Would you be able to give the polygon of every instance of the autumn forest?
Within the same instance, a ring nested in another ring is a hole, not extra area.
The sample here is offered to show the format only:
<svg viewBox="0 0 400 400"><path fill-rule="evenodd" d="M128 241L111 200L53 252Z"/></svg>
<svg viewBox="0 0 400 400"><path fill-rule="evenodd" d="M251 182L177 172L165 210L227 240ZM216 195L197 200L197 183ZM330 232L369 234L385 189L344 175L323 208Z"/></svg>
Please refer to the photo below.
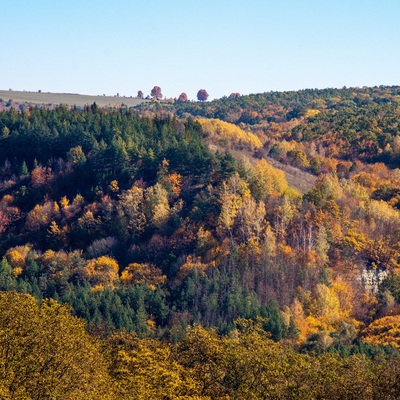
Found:
<svg viewBox="0 0 400 400"><path fill-rule="evenodd" d="M394 399L400 396L400 87L376 87L272 92L243 96L236 92L219 100L192 102L183 96L172 102L156 97L137 106L98 107L95 103L82 108L63 105L55 107L7 104L0 113L0 398L7 399Z"/></svg>

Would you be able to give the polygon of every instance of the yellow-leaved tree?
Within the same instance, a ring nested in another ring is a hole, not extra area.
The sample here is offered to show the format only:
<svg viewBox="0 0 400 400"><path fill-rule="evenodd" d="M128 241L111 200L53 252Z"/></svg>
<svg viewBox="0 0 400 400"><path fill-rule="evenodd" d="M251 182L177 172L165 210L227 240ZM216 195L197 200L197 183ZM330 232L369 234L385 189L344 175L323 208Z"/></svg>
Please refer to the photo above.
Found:
<svg viewBox="0 0 400 400"><path fill-rule="evenodd" d="M256 200L263 200L268 197L275 193L283 194L288 187L288 184L284 172L275 168L264 159L262 159L255 165L254 170L253 178L250 183L250 188L253 195Z"/></svg>
<svg viewBox="0 0 400 400"><path fill-rule="evenodd" d="M91 399L113 399L110 389L110 381L106 365L98 347L85 330L85 322L76 317L71 316L69 307L60 304L53 300L45 300L39 308L33 296L9 292L0 292L0 399L63 399L68 400Z"/></svg>
<svg viewBox="0 0 400 400"><path fill-rule="evenodd" d="M31 249L31 245L24 245L22 246L17 246L9 249L6 253L6 257L7 261L11 267L15 276L19 276L23 272L28 254Z"/></svg>
<svg viewBox="0 0 400 400"><path fill-rule="evenodd" d="M119 267L117 262L113 258L106 256L102 256L91 260L86 264L85 268L90 282L93 287L99 289L105 286L112 286L119 278L118 271L119 273Z"/></svg>
<svg viewBox="0 0 400 400"><path fill-rule="evenodd" d="M155 266L148 263L130 263L122 272L120 278L121 282L125 284L139 284L144 283L155 289L156 286L164 283L166 279L166 276L162 274L162 270Z"/></svg>
<svg viewBox="0 0 400 400"><path fill-rule="evenodd" d="M164 228L168 221L171 215L171 211L170 206L168 200L168 192L161 184L157 183L154 186L150 187L146 190L145 197L146 200L145 207L146 212L145 213L147 218L156 228L160 229Z"/></svg>
<svg viewBox="0 0 400 400"><path fill-rule="evenodd" d="M373 345L385 345L394 347L400 350L400 315L394 315L392 316L386 316L382 318L378 319L373 322L362 332L363 340L364 341Z"/></svg>
<svg viewBox="0 0 400 400"><path fill-rule="evenodd" d="M216 144L233 149L245 149L254 150L263 146L259 138L251 132L245 131L236 125L217 119L199 119L199 121L202 126L203 130L211 141Z"/></svg>
<svg viewBox="0 0 400 400"><path fill-rule="evenodd" d="M140 339L134 334L128 335L123 333L119 333L110 338L109 356L112 364L112 375L114 379L116 391L116 399L124 400L133 399L137 400L192 399L207 399L203 397L191 396L197 394L198 390L198 384L173 357L171 346L166 345L160 341L149 339Z"/></svg>
<svg viewBox="0 0 400 400"><path fill-rule="evenodd" d="M221 211L218 220L218 233L221 235L227 234L231 237L234 224L244 199L250 196L250 191L246 182L242 179L240 177L238 173L234 173L229 179L223 182L220 192L220 197Z"/></svg>
<svg viewBox="0 0 400 400"><path fill-rule="evenodd" d="M131 237L135 238L139 237L144 230L146 225L146 217L144 211L144 189L134 185L131 189L125 191L119 196L119 200L116 207L117 213L117 218L120 234L125 238Z"/></svg>

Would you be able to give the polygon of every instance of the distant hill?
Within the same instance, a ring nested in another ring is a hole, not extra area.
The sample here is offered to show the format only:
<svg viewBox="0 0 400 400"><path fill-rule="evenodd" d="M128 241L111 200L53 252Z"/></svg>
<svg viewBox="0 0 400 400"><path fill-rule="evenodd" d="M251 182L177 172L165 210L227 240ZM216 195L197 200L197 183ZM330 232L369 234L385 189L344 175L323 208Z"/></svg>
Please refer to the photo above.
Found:
<svg viewBox="0 0 400 400"><path fill-rule="evenodd" d="M147 100L132 97L102 96L97 96L63 93L53 93L31 92L20 91L0 90L0 99L6 102L10 100L17 103L46 104L57 105L62 104L66 104L70 106L75 106L82 107L86 105L95 103L99 106L111 106L120 105L123 103L129 107L134 107Z"/></svg>

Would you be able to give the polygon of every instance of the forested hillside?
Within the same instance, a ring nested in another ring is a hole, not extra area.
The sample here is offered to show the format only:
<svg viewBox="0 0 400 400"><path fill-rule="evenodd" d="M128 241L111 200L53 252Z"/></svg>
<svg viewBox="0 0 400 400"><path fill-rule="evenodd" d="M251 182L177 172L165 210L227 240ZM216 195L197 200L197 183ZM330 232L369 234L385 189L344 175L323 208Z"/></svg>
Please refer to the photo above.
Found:
<svg viewBox="0 0 400 400"><path fill-rule="evenodd" d="M53 109L38 108L0 111L0 289L5 292L0 300L21 309L21 320L34 319L53 338L60 312L66 325L81 332L77 346L89 349L83 363L101 359L98 370L81 376L84 389L63 387L66 399L100 395L89 383L91 379L110 389L110 398L182 398L192 399L221 398L339 398L379 399L400 397L398 356L400 323L400 127L400 87L378 87L300 91L228 97L211 102L147 102L135 108L100 109L94 104L81 110L64 106ZM0 385L6 398L47 398L28 383L31 377L16 374L20 364L10 364L4 351L0 363L4 378ZM23 349L19 337L22 326L0 327L0 341L13 340ZM0 305L0 320L7 320L7 307Z"/></svg>

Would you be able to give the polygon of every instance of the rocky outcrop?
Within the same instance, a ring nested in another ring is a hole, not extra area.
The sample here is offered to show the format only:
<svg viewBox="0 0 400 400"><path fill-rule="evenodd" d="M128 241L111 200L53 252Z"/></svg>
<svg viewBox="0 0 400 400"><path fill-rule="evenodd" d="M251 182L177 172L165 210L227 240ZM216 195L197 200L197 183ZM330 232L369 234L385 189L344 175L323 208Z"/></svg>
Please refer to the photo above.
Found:
<svg viewBox="0 0 400 400"><path fill-rule="evenodd" d="M386 270L380 269L368 269L364 268L361 272L361 275L360 279L364 287L369 294L374 295L378 294L379 285L387 278L387 274Z"/></svg>

